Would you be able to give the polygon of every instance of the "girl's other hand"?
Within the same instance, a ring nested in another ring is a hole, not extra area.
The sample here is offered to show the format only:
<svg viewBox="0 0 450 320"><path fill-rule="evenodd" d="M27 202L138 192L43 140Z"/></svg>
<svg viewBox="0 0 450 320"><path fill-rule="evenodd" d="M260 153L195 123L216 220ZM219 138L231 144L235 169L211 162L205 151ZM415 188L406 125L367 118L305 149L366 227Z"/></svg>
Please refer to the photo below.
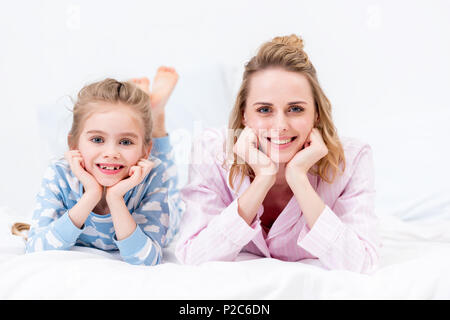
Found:
<svg viewBox="0 0 450 320"><path fill-rule="evenodd" d="M277 165L265 154L259 150L258 138L253 129L247 126L246 126L240 135L238 139L233 148L233 152L238 156L238 160L245 161L253 170L256 176L271 176L275 177L278 170Z"/></svg>
<svg viewBox="0 0 450 320"><path fill-rule="evenodd" d="M125 179L120 181L116 184L110 187L107 187L106 196L106 200L116 198L123 198L126 192L128 191L143 181L144 179L150 172L154 166L153 162L147 159L141 158L135 166L132 166L129 170L129 177Z"/></svg>
<svg viewBox="0 0 450 320"><path fill-rule="evenodd" d="M65 158L68 162L72 171L76 177L80 180L83 185L86 194L90 194L96 196L100 200L102 196L103 188L92 175L85 170L85 166L83 158L79 150L70 150L65 153Z"/></svg>

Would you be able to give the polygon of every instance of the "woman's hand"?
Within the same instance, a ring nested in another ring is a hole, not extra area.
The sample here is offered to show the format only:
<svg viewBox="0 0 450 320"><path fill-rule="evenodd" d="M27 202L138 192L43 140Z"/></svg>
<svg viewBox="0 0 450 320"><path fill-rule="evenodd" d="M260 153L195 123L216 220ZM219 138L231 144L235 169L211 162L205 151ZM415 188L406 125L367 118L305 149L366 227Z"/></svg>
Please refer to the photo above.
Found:
<svg viewBox="0 0 450 320"><path fill-rule="evenodd" d="M68 162L72 171L76 177L80 180L84 188L86 194L92 195L94 199L98 199L97 202L101 200L103 188L92 175L85 170L85 165L84 160L79 150L70 150L65 153L65 158Z"/></svg>
<svg viewBox="0 0 450 320"><path fill-rule="evenodd" d="M125 179L120 181L111 187L107 187L106 194L106 198L107 202L116 199L122 199L126 192L128 191L143 181L143 180L149 173L155 164L147 159L141 158L135 166L132 166L129 170L129 177Z"/></svg>
<svg viewBox="0 0 450 320"><path fill-rule="evenodd" d="M253 170L256 177L261 176L271 176L275 177L278 170L277 166L268 156L258 149L258 138L254 131L249 127L246 126L240 135L238 139L233 148L233 152L243 161L249 165Z"/></svg>
<svg viewBox="0 0 450 320"><path fill-rule="evenodd" d="M251 225L257 213L258 209L263 202L268 192L275 182L276 176L278 169L277 165L263 152L258 149L258 137L251 128L246 126L242 132L233 148L234 153L238 156L238 161L245 161L253 170L255 174L255 177L249 187L238 199L238 213L248 225Z"/></svg>
<svg viewBox="0 0 450 320"><path fill-rule="evenodd" d="M315 164L321 159L328 154L328 149L323 140L322 136L320 132L317 128L313 128L307 138L303 147L288 163L286 167L286 179L289 183L289 178L299 174L306 175L310 168Z"/></svg>

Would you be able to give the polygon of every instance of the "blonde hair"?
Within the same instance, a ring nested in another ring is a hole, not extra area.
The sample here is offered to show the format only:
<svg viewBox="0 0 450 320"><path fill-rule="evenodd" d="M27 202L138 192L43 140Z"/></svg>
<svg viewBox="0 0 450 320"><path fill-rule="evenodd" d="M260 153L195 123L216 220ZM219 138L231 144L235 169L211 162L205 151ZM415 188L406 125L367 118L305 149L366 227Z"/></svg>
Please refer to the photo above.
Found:
<svg viewBox="0 0 450 320"><path fill-rule="evenodd" d="M70 148L76 148L79 137L85 121L95 110L94 105L99 102L104 102L116 105L122 104L133 108L140 116L143 122L144 128L144 146L148 146L151 141L152 126L150 102L149 95L135 85L129 82L121 82L110 78L87 85L80 90L73 108L73 117L72 126L69 132L68 143Z"/></svg>
<svg viewBox="0 0 450 320"><path fill-rule="evenodd" d="M95 112L95 104L99 102L105 102L117 105L121 104L133 108L140 116L143 122L144 130L144 147L148 146L151 142L152 126L150 99L149 95L133 84L129 82L121 82L110 78L84 86L79 92L72 111L73 115L72 127L69 132L68 143L70 148L76 148L84 123L88 117ZM26 240L28 239L22 232L30 229L30 224L18 222L13 224L11 231L13 235L21 236Z"/></svg>
<svg viewBox="0 0 450 320"><path fill-rule="evenodd" d="M314 165L310 170L311 174L319 175L325 182L332 183L339 171L344 172L345 168L345 161L343 148L332 120L331 104L320 86L315 69L306 53L303 49L303 40L294 34L289 36L276 37L262 45L257 53L245 66L242 83L238 92L234 107L231 112L229 120L229 128L233 132L239 131L235 137L234 141L227 141L228 145L227 150L231 150L241 131L244 127L243 122L243 116L247 100L251 76L256 72L269 68L278 67L288 71L296 72L305 76L311 86L318 118L316 126L322 135L324 142L328 149L328 154ZM236 177L240 176L242 182L244 175L254 179L254 173L250 166L246 163L242 164L238 163L236 155L232 155L234 160L230 168L229 179L230 186L234 189L233 182ZM342 169L338 166L342 163Z"/></svg>

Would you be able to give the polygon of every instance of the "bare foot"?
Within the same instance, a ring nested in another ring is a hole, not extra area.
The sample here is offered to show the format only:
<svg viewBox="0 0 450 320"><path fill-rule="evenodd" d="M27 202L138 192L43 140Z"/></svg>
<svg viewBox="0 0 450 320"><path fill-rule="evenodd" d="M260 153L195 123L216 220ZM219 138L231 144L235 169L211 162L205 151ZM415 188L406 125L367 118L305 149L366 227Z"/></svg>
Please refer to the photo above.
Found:
<svg viewBox="0 0 450 320"><path fill-rule="evenodd" d="M159 112L163 112L163 109L169 98L178 80L178 75L174 68L162 66L158 68L158 69L153 81L152 90L150 96L151 103L153 111Z"/></svg>
<svg viewBox="0 0 450 320"><path fill-rule="evenodd" d="M150 81L147 77L143 77L141 78L133 78L129 81L132 82L134 84L149 95L150 95Z"/></svg>

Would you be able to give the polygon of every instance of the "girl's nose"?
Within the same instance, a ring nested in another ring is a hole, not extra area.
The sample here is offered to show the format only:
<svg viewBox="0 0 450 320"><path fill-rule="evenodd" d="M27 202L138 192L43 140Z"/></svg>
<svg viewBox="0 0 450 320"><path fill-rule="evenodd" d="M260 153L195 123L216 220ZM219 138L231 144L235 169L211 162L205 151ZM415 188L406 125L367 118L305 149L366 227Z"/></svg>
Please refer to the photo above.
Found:
<svg viewBox="0 0 450 320"><path fill-rule="evenodd" d="M112 159L116 159L120 158L120 153L117 149L116 146L110 145L108 146L107 146L104 152L104 157L107 158Z"/></svg>

